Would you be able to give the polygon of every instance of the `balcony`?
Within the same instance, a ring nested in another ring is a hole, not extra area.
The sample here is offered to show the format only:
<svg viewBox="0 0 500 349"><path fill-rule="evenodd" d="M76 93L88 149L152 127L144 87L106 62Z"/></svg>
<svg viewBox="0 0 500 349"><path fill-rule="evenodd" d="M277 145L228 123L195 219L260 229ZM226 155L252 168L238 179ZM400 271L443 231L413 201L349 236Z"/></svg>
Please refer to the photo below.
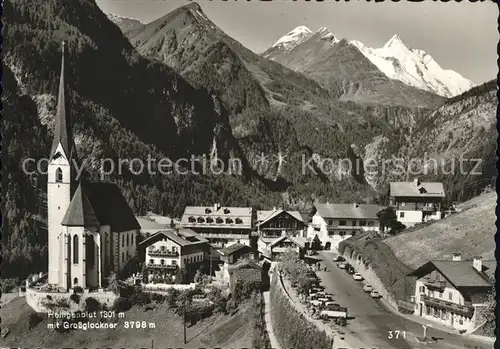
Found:
<svg viewBox="0 0 500 349"><path fill-rule="evenodd" d="M465 316L471 318L474 313L474 308L470 302L465 302L465 304L461 305L440 299L433 298L428 296L424 294L421 294L420 299L425 303L431 306L441 308L453 313Z"/></svg>
<svg viewBox="0 0 500 349"><path fill-rule="evenodd" d="M148 249L148 254L152 256L156 256L173 257L178 257L179 255L180 254L176 251L165 250L157 249Z"/></svg>
<svg viewBox="0 0 500 349"><path fill-rule="evenodd" d="M430 288L439 289L444 289L446 286L446 282L447 281L443 280L424 279L422 281L424 285L425 285Z"/></svg>
<svg viewBox="0 0 500 349"><path fill-rule="evenodd" d="M178 266L176 265L158 264L154 264L148 263L147 266L147 268L154 269L161 269L174 270L178 268Z"/></svg>

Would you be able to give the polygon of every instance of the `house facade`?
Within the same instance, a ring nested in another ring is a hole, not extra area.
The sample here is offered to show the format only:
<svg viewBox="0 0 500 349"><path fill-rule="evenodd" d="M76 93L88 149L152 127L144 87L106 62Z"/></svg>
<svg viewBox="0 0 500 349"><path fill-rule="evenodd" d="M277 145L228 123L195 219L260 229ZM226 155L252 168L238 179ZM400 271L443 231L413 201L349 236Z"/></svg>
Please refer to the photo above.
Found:
<svg viewBox="0 0 500 349"><path fill-rule="evenodd" d="M314 207L311 224L309 226L307 232L307 237L312 241L317 234L318 237L326 250L336 250L340 242L359 233L368 231L379 232L379 222L377 213L384 209L384 206L363 204L344 204L316 203Z"/></svg>
<svg viewBox="0 0 500 349"><path fill-rule="evenodd" d="M430 261L408 275L417 277L415 289L415 315L460 330L470 332L482 324L478 316L478 309L485 306L485 300L488 293L492 290L493 284L485 273L486 269L483 265L481 257L474 257L472 261L461 260L460 254L455 254L453 260L441 261Z"/></svg>
<svg viewBox="0 0 500 349"><path fill-rule="evenodd" d="M442 218L442 207L445 194L443 184L438 182L421 182L416 178L411 182L391 182L389 189L389 205L395 208L398 221L409 227L419 223L426 222L432 220L438 220Z"/></svg>
<svg viewBox="0 0 500 349"><path fill-rule="evenodd" d="M251 234L253 225L253 209L249 207L221 207L219 203L212 206L187 206L181 219L181 225L182 227L191 229L208 240L213 247L218 248L222 248L231 243L238 242L248 245L250 245Z"/></svg>
<svg viewBox="0 0 500 349"><path fill-rule="evenodd" d="M301 215L298 211L288 211L286 210L273 208L273 210L257 211L256 225L258 236L266 238L276 238L284 235L299 236L304 237L306 226Z"/></svg>
<svg viewBox="0 0 500 349"><path fill-rule="evenodd" d="M144 260L147 270L147 276L149 280L156 278L163 279L171 277L177 273L180 268L186 270L187 278L192 278L196 272L205 262L208 256L210 247L207 240L193 232L187 229L167 229L158 232L143 240L139 245L143 252Z"/></svg>
<svg viewBox="0 0 500 349"><path fill-rule="evenodd" d="M86 289L102 289L104 279L112 272L119 272L136 253L137 239L140 227L132 211L116 185L111 183L89 183L77 179L75 164L79 163L70 120L66 112L64 72L64 42L57 107L55 119L54 137L48 164L47 203L48 223L48 287L66 291L75 287Z"/></svg>
<svg viewBox="0 0 500 349"><path fill-rule="evenodd" d="M249 246L245 244L238 243L234 243L224 248L219 250L220 258L223 263L222 268L222 278L224 283L229 283L230 279L230 275L229 271L231 266L237 263L242 260L254 259L254 253L253 249Z"/></svg>

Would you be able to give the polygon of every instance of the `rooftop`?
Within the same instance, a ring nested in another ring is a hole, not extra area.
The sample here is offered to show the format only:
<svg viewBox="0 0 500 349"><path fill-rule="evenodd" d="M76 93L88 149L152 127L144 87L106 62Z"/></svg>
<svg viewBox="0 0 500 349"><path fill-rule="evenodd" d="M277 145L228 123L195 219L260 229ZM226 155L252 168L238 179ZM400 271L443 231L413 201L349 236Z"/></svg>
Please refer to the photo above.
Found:
<svg viewBox="0 0 500 349"><path fill-rule="evenodd" d="M330 204L316 203L315 206L317 213L323 218L334 218L341 219L339 218L350 219L378 219L377 213L386 208L383 206L367 204Z"/></svg>
<svg viewBox="0 0 500 349"><path fill-rule="evenodd" d="M238 252L248 250L250 253L251 249L248 245L246 245L239 243L235 243L220 250L219 249L219 253L224 256L228 256Z"/></svg>
<svg viewBox="0 0 500 349"><path fill-rule="evenodd" d="M280 209L275 209L271 210L261 210L257 211L257 224L262 224L270 220L284 212L285 212L291 216L299 221L303 222L303 219L301 215L298 211L291 211Z"/></svg>
<svg viewBox="0 0 500 349"><path fill-rule="evenodd" d="M158 241L165 239L169 239L181 246L185 246L205 243L209 242L206 239L200 236L193 231L189 229L179 229L178 231L171 229L167 229L158 232L149 237L142 241L141 241L139 245L144 246L148 246Z"/></svg>
<svg viewBox="0 0 500 349"><path fill-rule="evenodd" d="M438 182L420 182L417 178L413 181L409 182L390 182L390 195L397 197L445 197L444 187L442 183Z"/></svg>
<svg viewBox="0 0 500 349"><path fill-rule="evenodd" d="M213 206L187 206L182 217L181 222L182 225L192 227L203 227L226 228L235 228L250 229L252 226L252 213L253 209L250 207L221 207L217 204Z"/></svg>

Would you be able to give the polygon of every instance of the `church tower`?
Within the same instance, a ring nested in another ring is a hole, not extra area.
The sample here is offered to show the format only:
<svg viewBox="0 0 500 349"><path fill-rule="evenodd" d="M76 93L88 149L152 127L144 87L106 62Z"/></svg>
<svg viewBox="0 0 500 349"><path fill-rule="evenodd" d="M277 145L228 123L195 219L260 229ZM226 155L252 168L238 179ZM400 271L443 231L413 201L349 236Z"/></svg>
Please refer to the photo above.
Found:
<svg viewBox="0 0 500 349"><path fill-rule="evenodd" d="M65 62L64 51L65 44L63 41L62 46L62 58L58 96L57 107L55 118L54 137L49 159L48 168L47 198L48 208L48 283L67 288L67 282L65 274L66 266L66 253L65 249L67 236L66 229L61 223L70 203L76 184L74 163L77 159L76 149L75 145L70 121L66 113L64 71Z"/></svg>

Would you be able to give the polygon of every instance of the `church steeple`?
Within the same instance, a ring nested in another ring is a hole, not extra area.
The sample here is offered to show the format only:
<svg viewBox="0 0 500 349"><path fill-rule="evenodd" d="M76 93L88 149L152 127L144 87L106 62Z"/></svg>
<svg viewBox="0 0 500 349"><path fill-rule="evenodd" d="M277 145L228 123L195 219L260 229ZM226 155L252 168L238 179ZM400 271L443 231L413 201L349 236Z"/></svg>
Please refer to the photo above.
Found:
<svg viewBox="0 0 500 349"><path fill-rule="evenodd" d="M65 43L63 40L62 45L62 57L58 97L58 101L55 119L54 137L50 157L52 159L56 153L58 147L60 144L69 162L72 158L76 158L76 150L74 142L71 123L66 113L65 90L64 70L65 66Z"/></svg>

